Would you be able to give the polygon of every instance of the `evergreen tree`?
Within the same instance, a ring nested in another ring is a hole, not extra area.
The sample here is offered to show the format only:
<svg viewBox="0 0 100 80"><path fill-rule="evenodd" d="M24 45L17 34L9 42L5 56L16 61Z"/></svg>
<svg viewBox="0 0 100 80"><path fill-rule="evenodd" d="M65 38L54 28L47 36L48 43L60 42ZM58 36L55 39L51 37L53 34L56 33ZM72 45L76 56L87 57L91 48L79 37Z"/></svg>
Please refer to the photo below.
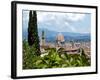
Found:
<svg viewBox="0 0 100 80"><path fill-rule="evenodd" d="M36 11L30 11L29 14L29 19L28 32L28 42L31 47L35 49L34 50L36 54L36 55L40 55L40 50L39 39L38 35L37 22L37 16Z"/></svg>
<svg viewBox="0 0 100 80"><path fill-rule="evenodd" d="M32 11L30 11L29 14L29 18L28 31L28 42L30 46L34 43L34 36L32 36L32 26L33 28L32 23Z"/></svg>

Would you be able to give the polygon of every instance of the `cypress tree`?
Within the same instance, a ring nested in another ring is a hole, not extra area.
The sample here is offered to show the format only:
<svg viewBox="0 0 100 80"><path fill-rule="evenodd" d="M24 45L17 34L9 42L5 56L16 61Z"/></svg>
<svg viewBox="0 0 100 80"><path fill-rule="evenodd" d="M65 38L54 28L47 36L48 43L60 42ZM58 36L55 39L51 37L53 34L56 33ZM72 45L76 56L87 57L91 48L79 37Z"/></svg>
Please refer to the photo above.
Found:
<svg viewBox="0 0 100 80"><path fill-rule="evenodd" d="M30 45L33 49L34 47L34 53L35 51L36 55L40 55L40 50L39 39L38 35L37 22L37 16L36 11L30 11L29 14L29 20L28 33L28 39L29 47Z"/></svg>
<svg viewBox="0 0 100 80"><path fill-rule="evenodd" d="M28 42L31 47L34 42L34 36L32 36L32 11L30 11L29 14L29 18L28 31Z"/></svg>

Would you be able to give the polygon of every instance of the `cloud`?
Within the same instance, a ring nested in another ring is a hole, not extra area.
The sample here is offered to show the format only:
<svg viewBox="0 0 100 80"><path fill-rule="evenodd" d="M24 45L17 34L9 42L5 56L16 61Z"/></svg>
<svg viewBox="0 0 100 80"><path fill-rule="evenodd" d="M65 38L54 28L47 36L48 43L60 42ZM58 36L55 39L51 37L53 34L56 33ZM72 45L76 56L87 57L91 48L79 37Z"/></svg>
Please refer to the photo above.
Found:
<svg viewBox="0 0 100 80"><path fill-rule="evenodd" d="M29 11L23 10L23 11L22 14L23 12L22 18L23 16L23 21L28 21L29 19Z"/></svg>
<svg viewBox="0 0 100 80"><path fill-rule="evenodd" d="M68 13L66 14L68 19L72 21L77 21L82 20L85 16L85 14L81 14L73 13Z"/></svg>
<svg viewBox="0 0 100 80"><path fill-rule="evenodd" d="M58 20L62 21L60 20L73 21L78 21L84 19L85 15L86 14L74 13L64 13L50 12L37 12L38 20L39 22L51 20L56 20L54 19Z"/></svg>
<svg viewBox="0 0 100 80"><path fill-rule="evenodd" d="M64 29L68 28L66 29L70 28L68 29L73 32L77 32L76 28L73 26L71 26L73 25L67 22L64 23L66 24L64 24L66 28L64 28Z"/></svg>
<svg viewBox="0 0 100 80"><path fill-rule="evenodd" d="M44 21L48 22L47 21L55 20L56 16L56 14L51 12L39 12L38 10L37 15L38 22L46 22Z"/></svg>
<svg viewBox="0 0 100 80"><path fill-rule="evenodd" d="M66 32L70 31L77 32L76 28L74 27L76 26L71 25L73 24L69 22L71 21L76 22L76 21L81 20L85 17L85 14L81 14L69 13L64 13L50 12L37 12L38 25L39 24L44 24L42 27L41 25L38 27L42 28L43 27L48 29L51 30L58 31L56 30L63 32L64 32L68 31Z"/></svg>
<svg viewBox="0 0 100 80"><path fill-rule="evenodd" d="M47 12L37 11L37 18L38 28L46 28L46 29L55 31L60 32L79 32L80 33L85 32L89 32L90 28L90 24L89 26L90 23L90 19L91 20L90 16L86 16L88 15L84 13L85 14L75 13L68 13L54 12ZM28 23L29 15L29 11L23 11L23 24L26 23ZM28 24L24 24L26 25L27 28L28 26Z"/></svg>

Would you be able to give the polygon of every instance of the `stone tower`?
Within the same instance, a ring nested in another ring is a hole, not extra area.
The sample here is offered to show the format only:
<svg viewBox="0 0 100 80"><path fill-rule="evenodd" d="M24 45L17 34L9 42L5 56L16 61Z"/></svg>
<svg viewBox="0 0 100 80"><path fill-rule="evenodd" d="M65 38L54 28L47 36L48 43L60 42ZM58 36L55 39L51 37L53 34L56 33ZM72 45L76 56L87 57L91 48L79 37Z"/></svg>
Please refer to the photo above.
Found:
<svg viewBox="0 0 100 80"><path fill-rule="evenodd" d="M63 46L65 41L64 36L62 33L59 33L56 37L56 42L58 46L62 47Z"/></svg>
<svg viewBox="0 0 100 80"><path fill-rule="evenodd" d="M43 30L42 33L42 46L45 46L45 34Z"/></svg>

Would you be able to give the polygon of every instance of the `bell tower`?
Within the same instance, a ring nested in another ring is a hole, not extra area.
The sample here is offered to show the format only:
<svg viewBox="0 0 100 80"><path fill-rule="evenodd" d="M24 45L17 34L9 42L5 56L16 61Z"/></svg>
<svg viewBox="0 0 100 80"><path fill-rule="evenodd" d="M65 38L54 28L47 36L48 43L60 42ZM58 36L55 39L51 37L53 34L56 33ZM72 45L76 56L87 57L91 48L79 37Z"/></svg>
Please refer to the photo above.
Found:
<svg viewBox="0 0 100 80"><path fill-rule="evenodd" d="M45 46L45 34L43 29L42 34L42 46Z"/></svg>

